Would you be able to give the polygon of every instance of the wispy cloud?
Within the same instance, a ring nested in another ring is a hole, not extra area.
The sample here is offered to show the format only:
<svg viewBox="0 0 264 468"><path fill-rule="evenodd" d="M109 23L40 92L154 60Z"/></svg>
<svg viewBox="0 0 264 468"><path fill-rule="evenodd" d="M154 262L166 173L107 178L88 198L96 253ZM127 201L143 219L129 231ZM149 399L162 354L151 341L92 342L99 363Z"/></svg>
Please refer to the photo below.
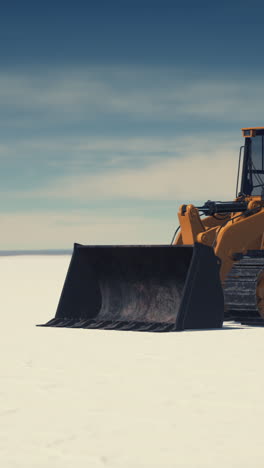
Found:
<svg viewBox="0 0 264 468"><path fill-rule="evenodd" d="M144 68L123 70L118 67L112 68L96 68L78 69L74 72L65 69L61 73L47 70L45 76L34 73L28 74L14 75L1 72L0 77L0 100L2 108L24 112L24 125L31 112L38 115L39 119L46 118L48 114L52 121L60 119L74 121L81 119L91 120L103 115L125 115L129 118L146 119L150 121L158 121L162 119L180 121L188 117L195 118L214 118L218 120L224 118L228 121L245 122L249 120L262 118L262 106L259 96L263 94L264 86L262 81L258 79L251 83L250 94L248 88L248 81L242 77L231 80L222 80L218 77L212 78L201 77L191 79L185 71L174 69ZM247 109L247 115L243 114Z"/></svg>
<svg viewBox="0 0 264 468"><path fill-rule="evenodd" d="M190 150L175 159L169 158L163 158L139 168L129 168L109 170L103 170L97 173L75 174L58 177L51 183L41 188L20 193L19 197L79 200L104 200L115 199L192 201L203 199L232 199L235 195L235 189L237 165L237 156L235 152L228 151L224 148L210 151L200 151L190 154Z"/></svg>

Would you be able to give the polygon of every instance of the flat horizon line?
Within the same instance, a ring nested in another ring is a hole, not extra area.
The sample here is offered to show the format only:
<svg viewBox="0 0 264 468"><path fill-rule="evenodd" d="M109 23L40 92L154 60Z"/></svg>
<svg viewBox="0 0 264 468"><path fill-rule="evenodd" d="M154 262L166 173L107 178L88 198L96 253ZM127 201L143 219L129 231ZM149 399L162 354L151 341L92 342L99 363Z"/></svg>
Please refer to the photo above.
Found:
<svg viewBox="0 0 264 468"><path fill-rule="evenodd" d="M35 249L37 250L31 249L23 250L17 249L13 249L11 250L0 250L0 256L9 256L30 255L71 255L73 251L72 249Z"/></svg>

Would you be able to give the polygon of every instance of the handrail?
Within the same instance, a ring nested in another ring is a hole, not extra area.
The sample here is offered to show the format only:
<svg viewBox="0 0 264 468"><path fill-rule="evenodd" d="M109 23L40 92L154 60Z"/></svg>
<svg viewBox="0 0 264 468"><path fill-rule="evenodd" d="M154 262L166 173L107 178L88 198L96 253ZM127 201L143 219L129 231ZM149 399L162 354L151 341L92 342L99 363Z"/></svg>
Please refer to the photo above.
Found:
<svg viewBox="0 0 264 468"><path fill-rule="evenodd" d="M245 145L242 145L240 148L239 152L239 156L238 169L237 176L236 191L236 198L238 195L238 191L239 177L240 171L241 159L242 149L245 148Z"/></svg>

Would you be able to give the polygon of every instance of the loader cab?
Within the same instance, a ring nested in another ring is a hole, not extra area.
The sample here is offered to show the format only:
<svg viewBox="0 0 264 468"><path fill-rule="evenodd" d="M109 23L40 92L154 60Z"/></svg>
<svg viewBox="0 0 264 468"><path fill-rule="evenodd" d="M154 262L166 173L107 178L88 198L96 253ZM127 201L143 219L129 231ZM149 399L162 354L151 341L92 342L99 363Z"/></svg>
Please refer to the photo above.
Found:
<svg viewBox="0 0 264 468"><path fill-rule="evenodd" d="M245 138L245 142L243 147L241 147L241 153L243 148L244 150L243 166L242 168L240 193L245 195L258 196L264 196L264 127L258 128L243 128L242 131Z"/></svg>

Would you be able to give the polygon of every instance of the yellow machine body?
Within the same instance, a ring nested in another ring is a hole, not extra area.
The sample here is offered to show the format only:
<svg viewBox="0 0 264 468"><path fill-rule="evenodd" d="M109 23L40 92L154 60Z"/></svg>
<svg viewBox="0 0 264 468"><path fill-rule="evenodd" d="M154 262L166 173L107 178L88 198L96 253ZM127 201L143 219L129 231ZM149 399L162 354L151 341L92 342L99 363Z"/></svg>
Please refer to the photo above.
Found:
<svg viewBox="0 0 264 468"><path fill-rule="evenodd" d="M191 204L186 206L182 205L179 210L178 215L181 230L174 242L175 245L189 245L198 242L209 246L213 246L215 254L221 261L221 267L220 271L221 281L224 282L226 276L233 266L234 260L234 254L239 252L245 253L249 250L257 250L264 249L264 201L258 196L253 197L247 197L248 209L251 213L246 217L244 212L238 213L231 213L221 219L221 215L218 218L211 216L201 219L198 208ZM183 206L185 212L183 213Z"/></svg>

